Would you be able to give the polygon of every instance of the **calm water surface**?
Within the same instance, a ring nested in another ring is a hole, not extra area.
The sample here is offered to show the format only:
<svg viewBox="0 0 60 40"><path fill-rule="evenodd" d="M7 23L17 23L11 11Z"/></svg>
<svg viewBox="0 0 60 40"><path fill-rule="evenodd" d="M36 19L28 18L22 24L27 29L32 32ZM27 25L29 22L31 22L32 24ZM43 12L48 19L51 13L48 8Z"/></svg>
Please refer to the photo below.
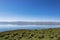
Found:
<svg viewBox="0 0 60 40"><path fill-rule="evenodd" d="M43 29L54 28L60 28L60 25L0 25L0 32L2 32L12 30L23 29L27 29L31 30L38 29Z"/></svg>

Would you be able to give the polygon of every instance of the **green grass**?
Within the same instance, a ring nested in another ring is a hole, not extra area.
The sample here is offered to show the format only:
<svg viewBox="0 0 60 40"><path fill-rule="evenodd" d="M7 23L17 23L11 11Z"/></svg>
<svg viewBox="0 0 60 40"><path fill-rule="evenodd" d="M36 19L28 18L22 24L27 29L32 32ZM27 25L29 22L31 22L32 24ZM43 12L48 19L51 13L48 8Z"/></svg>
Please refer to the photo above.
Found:
<svg viewBox="0 0 60 40"><path fill-rule="evenodd" d="M16 30L3 32L0 32L0 40L60 40L60 28L55 28L53 29L48 29L36 30Z"/></svg>

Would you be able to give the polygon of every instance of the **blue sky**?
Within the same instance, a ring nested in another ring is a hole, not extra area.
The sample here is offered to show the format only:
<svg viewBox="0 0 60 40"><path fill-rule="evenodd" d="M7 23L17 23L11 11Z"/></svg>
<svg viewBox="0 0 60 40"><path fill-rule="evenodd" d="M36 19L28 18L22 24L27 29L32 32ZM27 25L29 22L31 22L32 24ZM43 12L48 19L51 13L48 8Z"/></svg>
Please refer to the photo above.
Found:
<svg viewBox="0 0 60 40"><path fill-rule="evenodd" d="M0 0L0 21L60 21L60 0Z"/></svg>

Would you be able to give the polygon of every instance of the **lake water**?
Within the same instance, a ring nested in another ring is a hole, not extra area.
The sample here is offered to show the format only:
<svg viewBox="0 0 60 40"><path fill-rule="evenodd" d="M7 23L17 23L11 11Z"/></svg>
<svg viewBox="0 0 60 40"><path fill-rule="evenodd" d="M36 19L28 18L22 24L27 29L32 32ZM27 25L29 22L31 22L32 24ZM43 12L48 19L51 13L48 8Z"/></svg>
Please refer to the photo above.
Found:
<svg viewBox="0 0 60 40"><path fill-rule="evenodd" d="M31 30L38 29L43 29L54 28L60 28L60 25L0 25L0 32L8 31L12 30L23 29L27 29Z"/></svg>

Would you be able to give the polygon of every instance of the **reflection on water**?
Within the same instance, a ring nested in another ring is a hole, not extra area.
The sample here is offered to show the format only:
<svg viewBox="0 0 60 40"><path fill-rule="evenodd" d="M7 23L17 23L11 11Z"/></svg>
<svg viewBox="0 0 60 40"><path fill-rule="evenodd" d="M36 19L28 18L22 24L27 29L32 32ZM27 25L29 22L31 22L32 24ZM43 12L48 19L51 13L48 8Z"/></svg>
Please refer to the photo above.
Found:
<svg viewBox="0 0 60 40"><path fill-rule="evenodd" d="M52 28L60 28L60 25L0 25L0 32L5 31L11 30L22 29L27 29L31 30L36 29L41 29Z"/></svg>

